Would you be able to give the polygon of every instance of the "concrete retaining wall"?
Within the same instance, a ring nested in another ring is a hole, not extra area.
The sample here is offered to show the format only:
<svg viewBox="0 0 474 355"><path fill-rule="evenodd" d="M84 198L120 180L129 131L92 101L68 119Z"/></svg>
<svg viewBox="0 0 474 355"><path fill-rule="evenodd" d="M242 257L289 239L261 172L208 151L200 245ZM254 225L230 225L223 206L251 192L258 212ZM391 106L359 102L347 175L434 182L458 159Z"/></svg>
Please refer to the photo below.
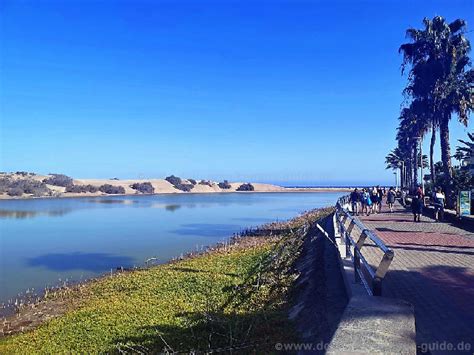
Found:
<svg viewBox="0 0 474 355"><path fill-rule="evenodd" d="M336 331L333 336L327 352L332 354L343 353L381 353L416 354L416 336L414 310L413 306L406 301L382 297L369 296L362 284L355 282L354 271L351 259L345 257L345 245L337 231L338 226L334 225L334 238L338 247L341 267L347 294L351 297L343 314Z"/></svg>

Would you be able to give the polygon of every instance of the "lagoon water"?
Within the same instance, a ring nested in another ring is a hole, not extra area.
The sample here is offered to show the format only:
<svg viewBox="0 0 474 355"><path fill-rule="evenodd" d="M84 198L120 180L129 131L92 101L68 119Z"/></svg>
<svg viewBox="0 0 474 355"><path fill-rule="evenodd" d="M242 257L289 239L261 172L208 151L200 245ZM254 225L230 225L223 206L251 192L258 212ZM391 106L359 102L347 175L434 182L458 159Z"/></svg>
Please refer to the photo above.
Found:
<svg viewBox="0 0 474 355"><path fill-rule="evenodd" d="M0 303L4 302L29 288L40 290L47 286L57 285L62 280L79 281L108 272L122 266L126 268L143 265L147 258L156 258L159 264L187 252L222 241L243 229L276 220L285 220L312 208L334 205L341 193L228 193L224 194L173 194L167 195L45 199L0 201Z"/></svg>

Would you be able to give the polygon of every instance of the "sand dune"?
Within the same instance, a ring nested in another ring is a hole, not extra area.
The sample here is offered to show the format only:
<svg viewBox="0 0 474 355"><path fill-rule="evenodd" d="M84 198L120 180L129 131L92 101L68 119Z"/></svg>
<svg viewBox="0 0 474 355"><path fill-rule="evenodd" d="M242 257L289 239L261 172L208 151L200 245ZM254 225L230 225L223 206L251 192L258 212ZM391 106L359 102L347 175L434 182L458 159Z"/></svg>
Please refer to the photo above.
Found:
<svg viewBox="0 0 474 355"><path fill-rule="evenodd" d="M244 183L242 182L233 182L230 189L220 189L217 182L211 182L212 186L205 185L197 183L190 192L185 192L176 188L169 182L163 179L124 180L115 180L93 179L75 179L73 184L82 185L90 184L94 186L100 186L104 184L109 184L115 186L123 186L127 194L134 194L137 192L129 186L135 183L146 182L150 182L154 188L156 193L217 193L236 192L237 188ZM255 189L255 192L276 192L284 190L284 188L276 185L257 183L252 183ZM191 183L184 179L183 179L183 183Z"/></svg>
<svg viewBox="0 0 474 355"><path fill-rule="evenodd" d="M218 186L218 182L209 181L203 184L198 181L194 186L190 192L186 192L178 189L165 179L127 179L123 180L111 179L73 179L73 185L92 185L98 187L106 184L123 187L126 195L130 195L143 194L130 187L134 183L150 182L154 189L154 194L188 193L227 193L238 192L237 189L245 182L230 182L230 189L222 189ZM342 191L348 191L348 188L287 188L271 184L257 183L251 183L254 187L254 192L319 192ZM100 192L92 193L75 193L67 192L65 187L50 185L46 186L51 190L50 194L53 197L67 197L96 196L111 195ZM48 175L24 175L12 173L7 174L3 173L0 177L5 177L11 180L22 179L42 181L50 176ZM0 199L23 198L29 198L34 197L30 194L24 194L20 197L10 197L5 190L0 193ZM182 184L192 184L188 179L182 179ZM46 198L51 196L42 196ZM250 193L246 191L244 193Z"/></svg>
<svg viewBox="0 0 474 355"><path fill-rule="evenodd" d="M92 185L98 187L106 184L123 187L127 195L143 194L130 187L133 183L139 183L150 182L154 189L154 194L187 193L224 193L235 192L244 182L236 182L230 183L231 188L227 189L222 189L218 186L218 182L212 182L210 181L206 184L196 183L190 192L183 191L177 188L165 179L127 179L123 180L111 179L73 179L73 185ZM52 191L51 195L57 197L101 196L106 194L101 192L91 193L76 193L66 192L66 188L64 187L47 184L46 186ZM48 175L29 175L25 176L20 174L11 173L9 174L0 174L0 177L5 177L11 180L20 180L18 179L42 181L50 176ZM255 189L254 192L278 192L286 190L282 187L270 184L252 183ZM21 198L32 198L31 194L24 194L20 197L11 197L5 191L0 193L0 199ZM182 184L192 184L188 179L182 179Z"/></svg>

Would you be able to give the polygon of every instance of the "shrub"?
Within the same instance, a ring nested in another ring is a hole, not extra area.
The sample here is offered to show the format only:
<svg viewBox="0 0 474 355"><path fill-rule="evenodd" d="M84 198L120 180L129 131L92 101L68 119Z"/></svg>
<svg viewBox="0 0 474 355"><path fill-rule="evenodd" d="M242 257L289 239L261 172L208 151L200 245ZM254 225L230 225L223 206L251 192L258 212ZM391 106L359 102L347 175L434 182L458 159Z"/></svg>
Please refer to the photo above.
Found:
<svg viewBox="0 0 474 355"><path fill-rule="evenodd" d="M182 179L173 175L167 177L164 179L173 185L178 185L182 183Z"/></svg>
<svg viewBox="0 0 474 355"><path fill-rule="evenodd" d="M100 191L107 194L124 194L125 192L125 191L124 187L120 186L115 186L108 184L104 184L99 187L99 191Z"/></svg>
<svg viewBox="0 0 474 355"><path fill-rule="evenodd" d="M213 185L213 183L211 181L207 180L202 180L198 183L201 185L204 185L212 187Z"/></svg>
<svg viewBox="0 0 474 355"><path fill-rule="evenodd" d="M230 182L229 184L228 180L224 180L223 182L218 183L219 188L224 189L230 189L231 187Z"/></svg>
<svg viewBox="0 0 474 355"><path fill-rule="evenodd" d="M183 191L188 192L194 188L194 185L192 184L184 184L182 181L182 179L173 175L169 176L164 179L169 182L177 189Z"/></svg>
<svg viewBox="0 0 474 355"><path fill-rule="evenodd" d="M0 179L0 191L3 192L7 192L10 186L10 179L6 178L7 177L3 177L1 178Z"/></svg>
<svg viewBox="0 0 474 355"><path fill-rule="evenodd" d="M19 186L23 188L23 192L27 194L32 194L35 196L41 196L49 194L51 190L47 188L46 184L43 183L38 181L32 180L23 180L22 184Z"/></svg>
<svg viewBox="0 0 474 355"><path fill-rule="evenodd" d="M240 185L237 189L237 191L254 191L254 187L253 185L249 183L247 183Z"/></svg>
<svg viewBox="0 0 474 355"><path fill-rule="evenodd" d="M194 187L194 185L190 184L186 184L180 183L182 184L174 185L174 186L176 189L187 192L191 191Z"/></svg>
<svg viewBox="0 0 474 355"><path fill-rule="evenodd" d="M138 192L151 194L154 193L155 189L154 188L150 182L146 182L142 183L135 183L129 186L132 188L138 191Z"/></svg>
<svg viewBox="0 0 474 355"><path fill-rule="evenodd" d="M196 185L197 183L198 182L194 179L187 179L192 185Z"/></svg>
<svg viewBox="0 0 474 355"><path fill-rule="evenodd" d="M73 185L73 179L65 175L61 174L51 174L51 176L43 180L43 182L50 185L66 187L70 185Z"/></svg>
<svg viewBox="0 0 474 355"><path fill-rule="evenodd" d="M0 181L0 191L5 192L11 196L21 196L21 194L31 194L35 196L42 196L51 194L51 190L47 187L45 183L39 181L27 179L14 179L2 178Z"/></svg>
<svg viewBox="0 0 474 355"><path fill-rule="evenodd" d="M20 187L9 188L7 194L10 196L21 196L23 195L23 191Z"/></svg>
<svg viewBox="0 0 474 355"><path fill-rule="evenodd" d="M91 193L95 193L99 191L99 188L95 186L89 184L87 185L71 185L67 186L65 191L71 193L85 193L89 192Z"/></svg>

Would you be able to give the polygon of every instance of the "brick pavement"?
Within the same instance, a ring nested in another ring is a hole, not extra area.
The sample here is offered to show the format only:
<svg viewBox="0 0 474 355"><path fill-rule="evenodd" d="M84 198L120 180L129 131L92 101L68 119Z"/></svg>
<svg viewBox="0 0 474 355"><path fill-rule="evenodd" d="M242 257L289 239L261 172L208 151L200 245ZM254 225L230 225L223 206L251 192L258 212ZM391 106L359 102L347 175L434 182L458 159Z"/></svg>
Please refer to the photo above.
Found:
<svg viewBox="0 0 474 355"><path fill-rule="evenodd" d="M466 353L474 354L474 234L447 223L438 223L427 217L423 217L419 223L413 222L412 214L398 204L393 214L388 213L386 208L381 214L359 217L366 227L374 231L395 253L394 259L383 283L383 296L404 299L415 305L415 314L417 329L417 345L429 346L433 353L439 353L435 350L449 343L466 348L464 344L469 343L472 349ZM363 251L370 263L377 264L380 256L375 254L375 249L369 245Z"/></svg>

